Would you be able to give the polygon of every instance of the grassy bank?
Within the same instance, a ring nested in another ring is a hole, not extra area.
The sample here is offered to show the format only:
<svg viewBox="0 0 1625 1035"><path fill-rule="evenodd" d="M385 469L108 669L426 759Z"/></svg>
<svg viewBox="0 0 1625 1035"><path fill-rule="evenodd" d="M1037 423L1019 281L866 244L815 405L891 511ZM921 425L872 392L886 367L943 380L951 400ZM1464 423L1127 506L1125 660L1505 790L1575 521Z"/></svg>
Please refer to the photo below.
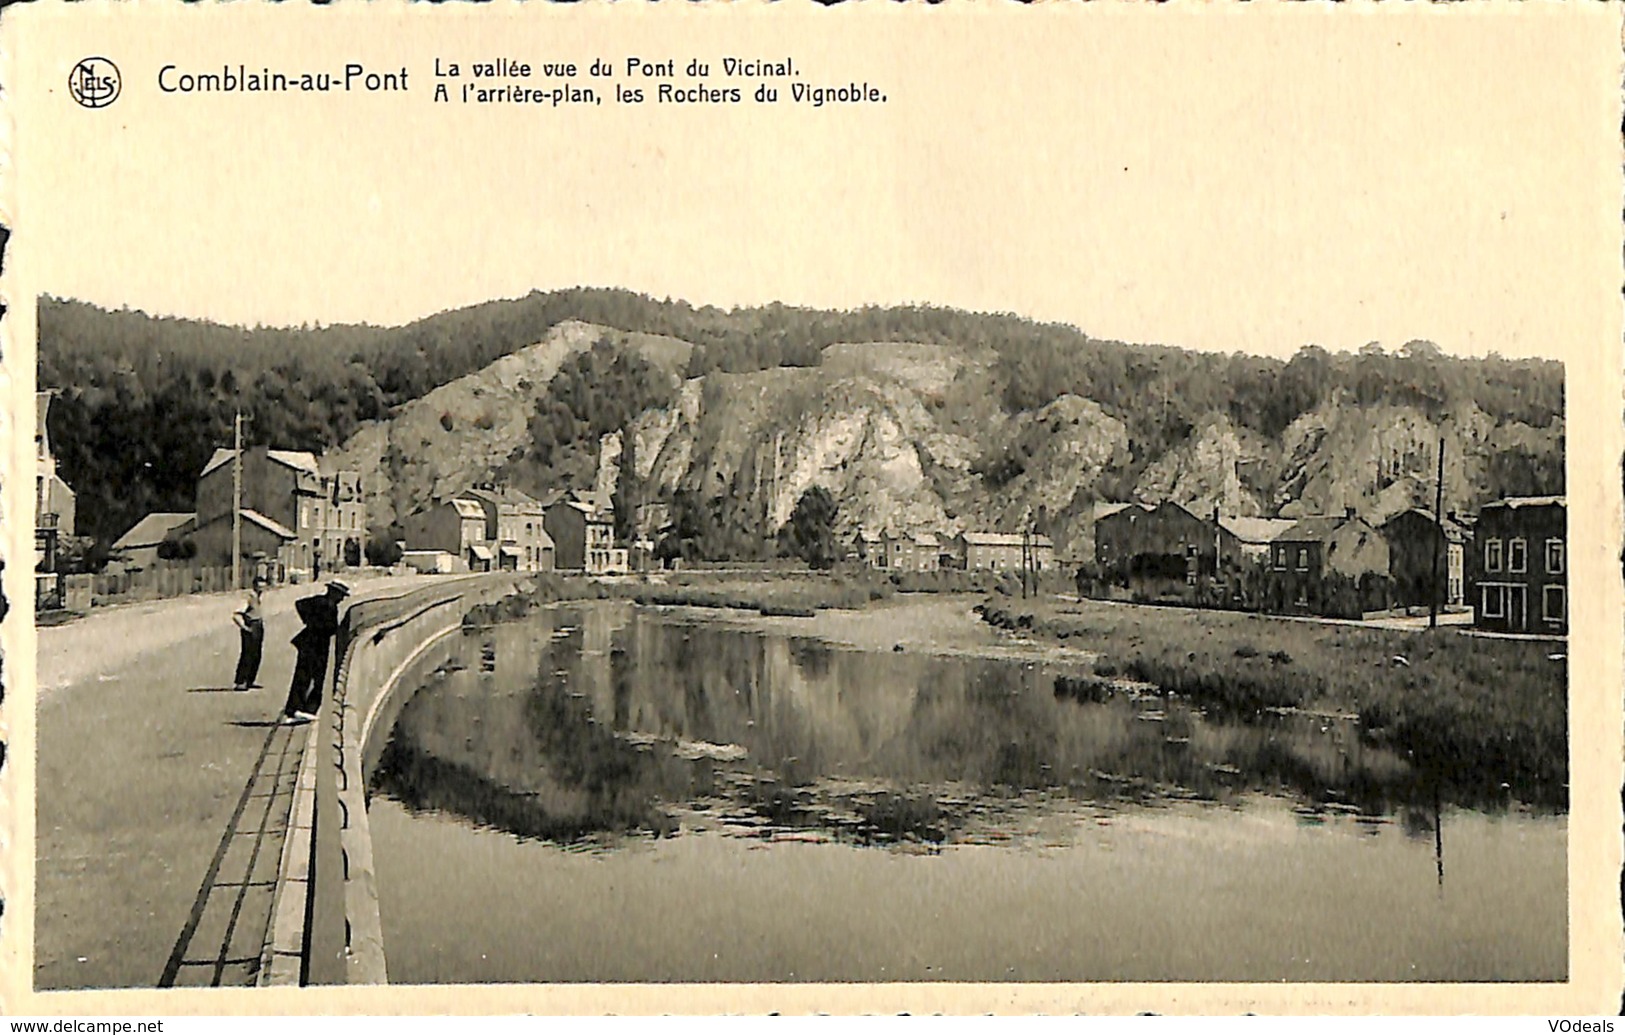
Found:
<svg viewBox="0 0 1625 1035"><path fill-rule="evenodd" d="M468 624L487 624L519 617L536 607L559 601L602 599L622 599L649 605L745 609L775 616L809 616L824 608L855 609L891 595L895 588L884 581L831 574L761 572L751 574L687 572L667 574L660 583L635 580L597 580L548 574L536 576L527 587L501 601L476 608L468 617Z"/></svg>
<svg viewBox="0 0 1625 1035"><path fill-rule="evenodd" d="M641 604L751 610L770 616L810 616L825 609L858 609L898 593L991 594L1020 600L1020 576L1005 572L897 572L851 567L823 573L802 569L711 572L700 570L657 573L658 582L631 579L601 580L551 574L537 575L519 595L481 610L469 620L477 624L517 617L536 606L559 601L591 599L627 599ZM1067 584L1058 573L1044 574L1051 591Z"/></svg>
<svg viewBox="0 0 1625 1035"><path fill-rule="evenodd" d="M1118 606L1092 601L991 599L982 605L983 616L991 625L1099 652L1098 673L1146 682L1213 707L1240 713L1287 707L1357 714L1366 737L1404 752L1418 767L1446 782L1504 782L1546 800L1567 797L1567 667L1565 647L1548 643L1467 637L1454 630L1409 631L1292 621L1214 611Z"/></svg>

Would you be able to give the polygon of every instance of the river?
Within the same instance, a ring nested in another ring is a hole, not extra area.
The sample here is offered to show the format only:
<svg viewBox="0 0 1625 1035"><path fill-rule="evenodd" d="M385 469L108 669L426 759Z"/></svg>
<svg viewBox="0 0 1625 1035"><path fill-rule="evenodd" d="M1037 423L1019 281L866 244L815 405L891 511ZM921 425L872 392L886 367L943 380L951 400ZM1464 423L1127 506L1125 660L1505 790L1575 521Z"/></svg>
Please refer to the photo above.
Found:
<svg viewBox="0 0 1625 1035"><path fill-rule="evenodd" d="M371 781L370 820L390 981L400 983L659 981L1563 981L1567 974L1566 815L1519 802L1516 787L1441 791L1388 751L1363 743L1352 721L1303 715L1224 718L1162 696L1115 692L1099 702L1056 691L1065 663L854 650L680 612L602 602L547 608L513 623L462 632L426 658L418 690L403 702Z"/></svg>

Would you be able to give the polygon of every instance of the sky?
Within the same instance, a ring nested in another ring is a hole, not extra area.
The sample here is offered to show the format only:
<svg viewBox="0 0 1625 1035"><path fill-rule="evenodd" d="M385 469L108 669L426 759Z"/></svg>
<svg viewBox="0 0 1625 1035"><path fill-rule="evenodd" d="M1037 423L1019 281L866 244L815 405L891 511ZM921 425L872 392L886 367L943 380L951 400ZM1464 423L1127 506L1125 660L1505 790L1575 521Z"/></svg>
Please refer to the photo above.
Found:
<svg viewBox="0 0 1625 1035"><path fill-rule="evenodd" d="M832 308L921 302L1073 323L1096 336L1287 356L1307 342L1341 350L1425 338L1456 354L1546 355L1606 344L1619 282L1618 43L1591 18L1538 7L1444 17L1426 10L1334 18L1319 9L1030 8L746 10L727 20L665 9L612 21L598 8L546 5L516 24L436 9L363 33L363 11L321 11L323 31L254 10L195 10L173 17L79 19L18 59L33 90L17 122L22 254L39 293L241 324L400 323L450 307L585 283L727 307L772 302ZM792 56L809 84L875 83L886 104L487 106L432 103L434 61L611 59L647 57ZM408 93L314 98L160 93L158 69L339 68L349 61L409 72ZM124 79L120 100L104 110L81 110L66 97L67 69L87 52L114 58Z"/></svg>

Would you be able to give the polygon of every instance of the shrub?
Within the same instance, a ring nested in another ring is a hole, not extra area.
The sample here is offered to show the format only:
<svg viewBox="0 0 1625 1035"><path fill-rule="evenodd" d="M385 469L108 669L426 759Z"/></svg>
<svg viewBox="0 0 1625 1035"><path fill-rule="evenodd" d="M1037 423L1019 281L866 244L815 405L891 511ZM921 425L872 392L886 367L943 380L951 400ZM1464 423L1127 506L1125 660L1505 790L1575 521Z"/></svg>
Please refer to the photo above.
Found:
<svg viewBox="0 0 1625 1035"><path fill-rule="evenodd" d="M404 552L395 538L385 535L376 535L368 538L365 547L365 555L369 564L382 567L392 566L401 560Z"/></svg>

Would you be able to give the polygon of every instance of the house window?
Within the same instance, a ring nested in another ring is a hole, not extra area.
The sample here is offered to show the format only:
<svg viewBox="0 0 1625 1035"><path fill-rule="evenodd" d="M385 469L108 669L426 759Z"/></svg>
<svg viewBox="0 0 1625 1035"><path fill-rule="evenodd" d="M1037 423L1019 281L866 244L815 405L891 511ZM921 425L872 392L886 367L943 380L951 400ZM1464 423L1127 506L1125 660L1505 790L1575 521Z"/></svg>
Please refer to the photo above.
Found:
<svg viewBox="0 0 1625 1035"><path fill-rule="evenodd" d="M1484 586L1481 612L1483 618L1505 618L1503 588L1499 586Z"/></svg>
<svg viewBox="0 0 1625 1035"><path fill-rule="evenodd" d="M1547 623L1558 624L1566 622L1566 592L1564 587L1559 585L1546 585L1543 592L1543 617Z"/></svg>
<svg viewBox="0 0 1625 1035"><path fill-rule="evenodd" d="M1307 548L1299 548L1297 562L1297 570L1302 571L1307 571L1309 566L1308 559L1309 554Z"/></svg>
<svg viewBox="0 0 1625 1035"><path fill-rule="evenodd" d="M1502 565L1502 541L1496 538L1490 538L1485 545L1485 571L1491 573L1500 573Z"/></svg>
<svg viewBox="0 0 1625 1035"><path fill-rule="evenodd" d="M1507 570L1511 573L1527 573L1527 541L1522 538L1515 538L1509 541L1507 548Z"/></svg>
<svg viewBox="0 0 1625 1035"><path fill-rule="evenodd" d="M1545 545L1545 565L1547 574L1563 574L1565 570L1566 548L1564 540L1557 538L1547 539Z"/></svg>
<svg viewBox="0 0 1625 1035"><path fill-rule="evenodd" d="M1274 564L1277 570L1286 570L1286 552L1284 547L1278 546L1274 550Z"/></svg>

